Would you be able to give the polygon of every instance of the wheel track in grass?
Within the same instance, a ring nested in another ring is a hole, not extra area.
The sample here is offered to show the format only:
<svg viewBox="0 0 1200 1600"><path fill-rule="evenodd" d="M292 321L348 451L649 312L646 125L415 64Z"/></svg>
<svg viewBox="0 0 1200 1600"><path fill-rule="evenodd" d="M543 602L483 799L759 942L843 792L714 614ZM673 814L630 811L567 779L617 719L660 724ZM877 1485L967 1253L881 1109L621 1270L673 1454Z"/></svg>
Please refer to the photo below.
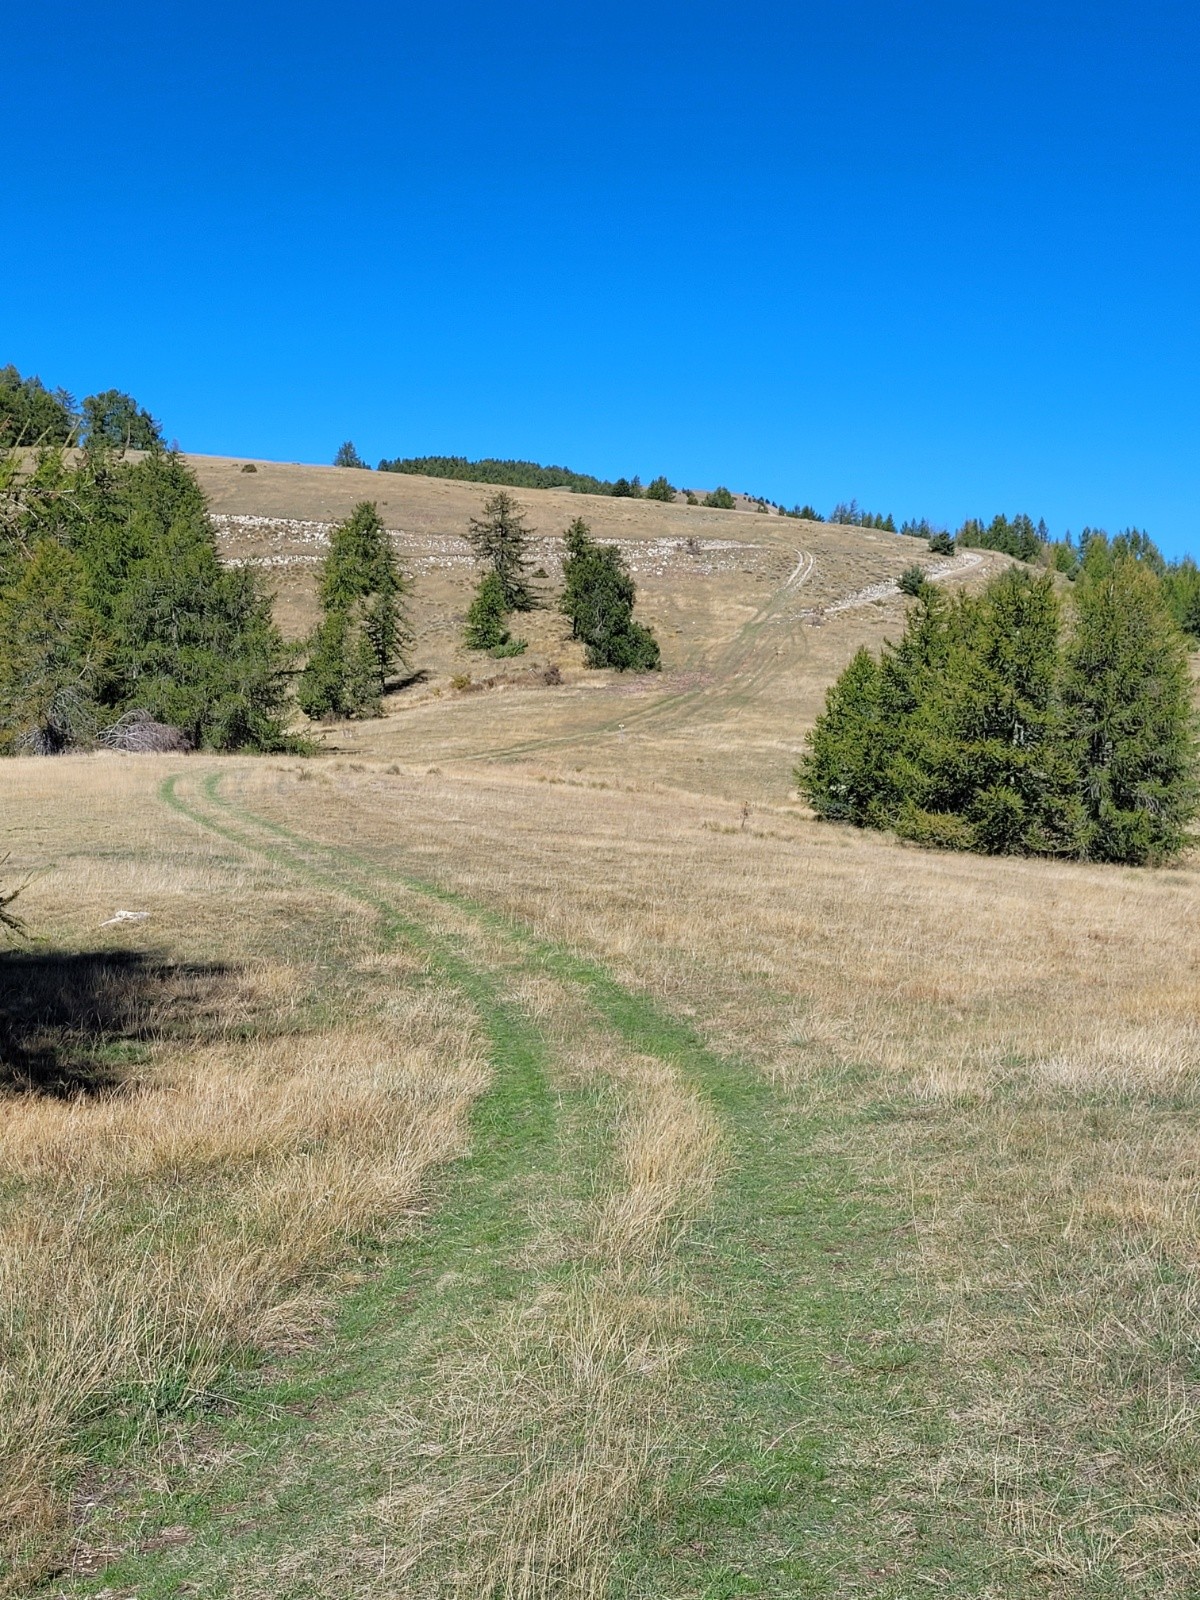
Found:
<svg viewBox="0 0 1200 1600"><path fill-rule="evenodd" d="M319 889L347 897L380 917L382 948L404 942L424 952L433 966L473 1003L487 1032L495 1078L472 1114L473 1156L458 1172L446 1199L430 1220L426 1240L408 1251L418 1302L407 1318L421 1322L420 1298L444 1298L443 1281L466 1266L478 1273L481 1256L495 1305L481 1292L462 1308L463 1326L492 1316L500 1343L512 1333L504 1300L521 1307L521 1317L537 1316L545 1295L566 1295L575 1311L592 1314L598 1301L619 1319L637 1277L637 1262L620 1268L617 1291L587 1261L571 1261L569 1243L548 1269L513 1269L501 1295L495 1274L530 1230L530 1191L551 1191L560 1180L584 1187L611 1164L604 1092L554 1090L550 1082L548 1045L539 1031L503 996L503 979L512 977L511 955L522 973L533 969L566 982L577 978L575 971L533 958L532 948L506 937L488 959L495 972L462 953L470 946L470 930L461 928L464 913L491 943L509 931L502 921L422 885L423 895L390 877L385 889L372 865L227 802L219 793L218 774L211 774L195 800L181 794L178 774L161 785L160 799L180 816ZM654 1462L656 1443L648 1436L631 1443L627 1477L634 1488ZM522 1500L546 1499L546 1470L513 1497L513 1525L529 1522ZM178 1553L161 1561L166 1592L193 1558ZM660 1289L650 1280L633 1299L637 1319ZM606 1570L614 1554L603 1548L577 1556ZM569 1465L580 1466L570 1453L587 1458L587 1443L578 1448L567 1441L563 1447ZM619 1478L627 1463L607 1461L608 1476ZM454 1333L443 1341L453 1356ZM133 1573L145 1582L144 1569L134 1565ZM428 1430L437 1420L427 1415L422 1422ZM536 1549L530 1559L535 1569L541 1557ZM562 1180L567 1163L578 1169ZM467 1553L479 1568L480 1552ZM595 1026L608 1031L598 1014Z"/></svg>
<svg viewBox="0 0 1200 1600"><path fill-rule="evenodd" d="M656 733L670 729L698 705L721 704L733 694L740 701L746 697L731 686L752 660L761 635L772 621L787 624L787 644L798 648L804 635L788 609L794 594L812 578L816 569L815 557L805 551L797 551L798 562L778 589L771 594L703 669L709 681L680 691L659 694L647 705L625 709L588 730L586 734L548 735L458 758L464 761L506 760L537 753L544 750L582 743L597 736L641 730L650 726ZM774 651L770 663L754 672L754 683L774 667Z"/></svg>
<svg viewBox="0 0 1200 1600"><path fill-rule="evenodd" d="M605 966L444 885L339 844L312 838L223 794L220 771L204 779L199 808L181 801L169 779L162 798L207 828L399 920L423 949L431 936L418 906L462 916L510 950L524 968L576 986L585 995L600 1025L630 1050L665 1063L701 1094L720 1119L731 1164L708 1214L685 1241L666 1275L703 1307L705 1334L687 1361L691 1398L674 1474L656 1509L632 1521L603 1594L630 1597L757 1594L785 1597L841 1595L845 1556L839 1553L838 1527L857 1500L875 1539L874 1481L826 1488L826 1472L842 1429L878 1425L879 1396L832 1377L850 1340L895 1338L901 1300L896 1289L894 1199L881 1183L862 1185L829 1137L832 1126L853 1124L855 1114L788 1102L756 1068L712 1050L694 1028L612 976ZM956 1570L962 1595L986 1593L995 1565L964 1526L954 1528L955 1553L936 1517L894 1581L885 1578L891 1549L881 1551L875 1596L910 1595L913 1572ZM902 1399L931 1435L944 1426L917 1370ZM863 1559L861 1523L850 1540L853 1566ZM582 1591L552 1586L518 1592L548 1596ZM852 1281L842 1271L847 1257L858 1265ZM413 902L397 911L396 892ZM478 1126L480 1137L505 1131Z"/></svg>

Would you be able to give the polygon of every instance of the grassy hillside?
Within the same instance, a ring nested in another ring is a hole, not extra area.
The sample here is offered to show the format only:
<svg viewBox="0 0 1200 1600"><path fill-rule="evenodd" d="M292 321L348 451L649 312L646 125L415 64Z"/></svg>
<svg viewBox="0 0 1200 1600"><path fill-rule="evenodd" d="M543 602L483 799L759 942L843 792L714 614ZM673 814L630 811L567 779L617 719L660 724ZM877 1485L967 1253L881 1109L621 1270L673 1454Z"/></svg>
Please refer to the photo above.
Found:
<svg viewBox="0 0 1200 1600"><path fill-rule="evenodd" d="M632 765L644 777L741 797L783 799L789 791L792 759L832 679L863 641L875 647L902 628L903 605L894 581L914 560L953 583L978 584L1008 558L975 551L951 561L931 555L923 540L772 515L529 490L516 493L536 533L534 562L551 602L558 590L563 529L582 513L598 538L621 542L639 587L639 609L663 643L663 674L636 681L588 671L554 607L519 619L531 649L513 663L494 662L462 649L460 631L475 576L463 532L491 491L488 486L364 471L258 463L255 474L241 472L241 463L199 457L191 459L213 507L226 556L263 563L278 593L278 613L290 634L302 636L315 618L313 587L329 526L366 496L377 500L406 567L416 579L414 669L423 678L393 700L383 728L339 728L330 737L343 749L359 748L365 737L380 754L435 760L532 757L603 776L618 776ZM455 692L450 682L465 675L496 683L486 691ZM563 670L565 686L547 690L540 675L551 661Z"/></svg>
<svg viewBox="0 0 1200 1600"><path fill-rule="evenodd" d="M472 577L455 538L486 490L439 480L198 460L219 514L231 558L272 561L294 632L307 624L320 527L375 495L419 584L417 671L381 721L331 729L317 759L78 756L0 765L8 871L33 877L19 903L42 943L4 959L0 1222L0 1549L13 1595L518 1597L1191 1595L1197 1591L1195 1365L1198 1028L1194 943L1200 872L1194 862L1156 873L929 853L813 821L790 795L789 768L826 683L858 644L898 630L901 602L888 587L917 548L895 537L744 513L620 501L587 502L598 535L624 541L665 651L662 676L628 682L584 670L552 611L531 618L529 656L487 666L490 687L456 691L454 676L483 670L454 643ZM581 504L570 494L521 493L538 533L555 535ZM960 562L945 581L976 583L987 569ZM558 687L528 669L561 662Z"/></svg>

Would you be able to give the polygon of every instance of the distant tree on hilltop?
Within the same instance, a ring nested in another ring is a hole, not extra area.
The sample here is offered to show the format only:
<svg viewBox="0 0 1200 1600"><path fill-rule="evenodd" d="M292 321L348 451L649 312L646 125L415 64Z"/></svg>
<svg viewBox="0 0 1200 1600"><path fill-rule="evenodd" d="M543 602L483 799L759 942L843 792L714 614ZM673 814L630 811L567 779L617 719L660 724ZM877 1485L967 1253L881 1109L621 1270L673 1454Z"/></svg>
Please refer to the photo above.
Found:
<svg viewBox="0 0 1200 1600"><path fill-rule="evenodd" d="M664 475L660 475L652 480L645 490L646 498L663 503L669 503L674 501L676 491Z"/></svg>
<svg viewBox="0 0 1200 1600"><path fill-rule="evenodd" d="M341 444L334 457L333 466L369 470L368 463L362 459L352 441L348 440Z"/></svg>
<svg viewBox="0 0 1200 1600"><path fill-rule="evenodd" d="M120 449L148 450L163 445L162 425L129 395L114 388L85 398L81 418L81 437L86 445Z"/></svg>
<svg viewBox="0 0 1200 1600"><path fill-rule="evenodd" d="M575 493L611 495L615 488L614 483L558 466L547 466L524 460L488 458L473 460L460 456L426 456L413 458L382 459L379 463L380 471L486 483L511 487L548 489L563 488Z"/></svg>
<svg viewBox="0 0 1200 1600"><path fill-rule="evenodd" d="M722 485L705 495L702 503L705 507L730 510L734 508L735 504L734 497L727 487Z"/></svg>

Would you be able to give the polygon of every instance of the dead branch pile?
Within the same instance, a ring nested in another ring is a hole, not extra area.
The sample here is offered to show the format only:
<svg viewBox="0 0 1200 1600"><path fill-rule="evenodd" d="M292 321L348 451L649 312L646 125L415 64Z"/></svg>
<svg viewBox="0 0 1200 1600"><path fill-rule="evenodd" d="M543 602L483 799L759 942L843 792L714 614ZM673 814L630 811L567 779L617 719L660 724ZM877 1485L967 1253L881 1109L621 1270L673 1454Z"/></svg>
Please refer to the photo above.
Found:
<svg viewBox="0 0 1200 1600"><path fill-rule="evenodd" d="M145 710L135 709L125 713L99 735L99 743L108 749L132 753L179 753L189 751L192 747L191 741L182 730L156 720Z"/></svg>

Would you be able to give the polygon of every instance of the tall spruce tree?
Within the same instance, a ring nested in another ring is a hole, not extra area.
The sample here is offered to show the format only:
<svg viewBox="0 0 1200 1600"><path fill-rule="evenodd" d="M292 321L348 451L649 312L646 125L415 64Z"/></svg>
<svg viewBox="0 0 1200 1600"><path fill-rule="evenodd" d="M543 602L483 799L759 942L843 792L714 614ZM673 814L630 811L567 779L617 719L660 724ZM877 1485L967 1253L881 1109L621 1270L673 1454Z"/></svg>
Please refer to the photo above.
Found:
<svg viewBox="0 0 1200 1600"><path fill-rule="evenodd" d="M827 693L825 706L808 738L807 748L796 770L795 779L819 817L863 826L887 822L878 809L885 789L883 766L886 760L886 731L882 725L880 700L881 668L866 648L861 648Z"/></svg>
<svg viewBox="0 0 1200 1600"><path fill-rule="evenodd" d="M52 446L66 444L73 438L79 422L74 398L64 389L48 390L38 376L23 378L15 365L0 367L0 448L15 446Z"/></svg>
<svg viewBox="0 0 1200 1600"><path fill-rule="evenodd" d="M503 586L495 571L488 571L481 578L471 605L466 616L464 639L467 648L474 650L497 650L510 642L510 632L506 624L507 611Z"/></svg>
<svg viewBox="0 0 1200 1600"><path fill-rule="evenodd" d="M94 696L99 642L96 620L81 601L83 572L78 558L60 542L46 537L26 553L10 585L0 592L0 751L55 754L94 734L99 715Z"/></svg>
<svg viewBox="0 0 1200 1600"><path fill-rule="evenodd" d="M926 839L942 828L948 839L994 852L1024 849L1031 839L1044 837L1045 806L1058 768L1049 746L1056 726L1054 704L1058 660L1059 612L1051 581L1013 569L999 577L980 598L964 597L946 608L945 653L915 701L901 740L897 779L904 799L898 821L899 830Z"/></svg>
<svg viewBox="0 0 1200 1600"><path fill-rule="evenodd" d="M528 548L531 530L527 527L524 514L514 497L503 489L485 501L481 518L470 518L467 536L477 563L484 572L494 573L503 591L505 611L531 611L537 603L528 582L529 562Z"/></svg>
<svg viewBox="0 0 1200 1600"><path fill-rule="evenodd" d="M655 670L660 666L660 650L652 631L633 619L636 586L618 547L595 542L584 520L578 517L565 532L564 588L559 607L571 621L572 635L585 643L588 666L640 671Z"/></svg>
<svg viewBox="0 0 1200 1600"><path fill-rule="evenodd" d="M1075 771L1075 793L1081 815L1078 852L1090 859L1143 863L1165 860L1184 847L1200 803L1196 764L1196 725L1184 642L1169 613L1158 576L1148 563L1128 554L1085 572L1077 587L1077 622L1066 652L1062 686L1064 729Z"/></svg>
<svg viewBox="0 0 1200 1600"><path fill-rule="evenodd" d="M318 585L323 617L311 640L308 660L298 686L297 701L309 717L377 715L388 678L404 662L412 637L406 606L412 583L402 572L376 504L365 500L333 531Z"/></svg>
<svg viewBox="0 0 1200 1600"><path fill-rule="evenodd" d="M115 449L150 450L163 445L162 425L131 396L116 389L111 389L85 398L82 409L82 440L91 446L102 445Z"/></svg>

